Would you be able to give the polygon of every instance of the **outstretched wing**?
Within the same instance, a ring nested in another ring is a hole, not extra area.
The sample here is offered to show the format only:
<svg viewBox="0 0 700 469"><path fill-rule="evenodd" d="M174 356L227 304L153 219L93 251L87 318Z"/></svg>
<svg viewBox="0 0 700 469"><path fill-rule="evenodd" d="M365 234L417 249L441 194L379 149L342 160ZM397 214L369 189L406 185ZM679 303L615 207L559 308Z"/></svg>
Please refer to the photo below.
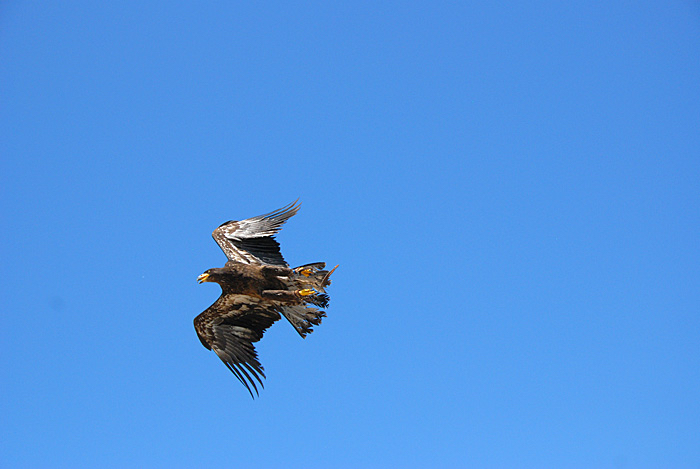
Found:
<svg viewBox="0 0 700 469"><path fill-rule="evenodd" d="M230 261L248 264L268 264L288 267L280 251L279 243L272 237L281 229L283 224L299 210L300 206L296 201L286 206L267 214L240 221L228 221L217 228L211 235L226 255Z"/></svg>
<svg viewBox="0 0 700 469"><path fill-rule="evenodd" d="M251 386L258 395L258 390L254 379L264 388L261 377L265 378L264 370L258 359L253 343L259 341L267 328L281 317L272 305L266 304L263 300L245 295L231 294L222 294L214 304L194 319L194 326L200 340L207 349L213 350L229 369L235 375L254 397Z"/></svg>

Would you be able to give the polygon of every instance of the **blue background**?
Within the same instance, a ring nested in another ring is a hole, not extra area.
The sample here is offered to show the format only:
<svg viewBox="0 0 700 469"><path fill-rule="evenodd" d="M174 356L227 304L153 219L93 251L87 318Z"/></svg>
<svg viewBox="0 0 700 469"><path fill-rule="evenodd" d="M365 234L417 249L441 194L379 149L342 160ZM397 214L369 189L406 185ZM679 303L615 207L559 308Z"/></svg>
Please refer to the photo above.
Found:
<svg viewBox="0 0 700 469"><path fill-rule="evenodd" d="M0 464L4 467L699 467L700 451L700 6L692 1L588 2L52 2L6 1L0 6L1 244ZM218 224L275 210L299 197L304 205L279 236L286 259L293 265L322 260L337 264L328 319L303 342L285 321L272 327L257 347L269 379L255 402L214 354L201 347L191 321L220 295L217 285L196 283L197 274L226 260L209 235Z"/></svg>

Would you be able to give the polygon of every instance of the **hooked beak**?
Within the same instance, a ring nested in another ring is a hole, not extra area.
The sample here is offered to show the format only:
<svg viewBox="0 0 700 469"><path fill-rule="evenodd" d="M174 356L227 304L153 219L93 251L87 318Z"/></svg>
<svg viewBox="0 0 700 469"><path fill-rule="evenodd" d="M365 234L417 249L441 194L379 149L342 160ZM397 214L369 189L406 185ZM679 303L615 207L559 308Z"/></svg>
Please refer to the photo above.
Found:
<svg viewBox="0 0 700 469"><path fill-rule="evenodd" d="M206 281L210 274L206 273L202 273L204 274L199 275L197 279L198 283L202 284L201 283Z"/></svg>

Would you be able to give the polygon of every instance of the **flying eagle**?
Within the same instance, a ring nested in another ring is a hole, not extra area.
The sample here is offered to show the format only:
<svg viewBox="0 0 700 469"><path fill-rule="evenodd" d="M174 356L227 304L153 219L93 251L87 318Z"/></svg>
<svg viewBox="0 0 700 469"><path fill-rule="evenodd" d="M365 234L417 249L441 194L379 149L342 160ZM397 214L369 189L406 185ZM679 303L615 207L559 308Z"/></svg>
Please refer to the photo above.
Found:
<svg viewBox="0 0 700 469"><path fill-rule="evenodd" d="M259 361L253 344L261 339L266 329L283 315L303 338L312 331L313 326L319 325L326 314L321 308L327 308L329 301L325 288L331 283L329 278L335 268L327 272L324 261L290 268L281 254L279 244L273 236L281 230L283 224L299 210L300 205L295 202L270 213L240 221L228 221L214 230L212 236L228 258L224 267L209 269L198 277L198 282L216 282L222 287L222 294L211 306L194 319L195 330L204 347L215 352L228 368L254 397L251 388L259 395L255 380L263 387L264 370Z"/></svg>

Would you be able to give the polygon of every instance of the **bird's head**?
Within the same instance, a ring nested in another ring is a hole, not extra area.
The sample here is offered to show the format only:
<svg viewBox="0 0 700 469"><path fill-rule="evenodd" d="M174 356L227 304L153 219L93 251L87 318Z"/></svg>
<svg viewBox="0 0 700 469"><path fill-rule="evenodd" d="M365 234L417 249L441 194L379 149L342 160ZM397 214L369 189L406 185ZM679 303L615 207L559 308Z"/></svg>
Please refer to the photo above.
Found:
<svg viewBox="0 0 700 469"><path fill-rule="evenodd" d="M205 272L198 276L197 280L200 284L204 282L218 282L222 274L221 269L213 268L205 271Z"/></svg>

